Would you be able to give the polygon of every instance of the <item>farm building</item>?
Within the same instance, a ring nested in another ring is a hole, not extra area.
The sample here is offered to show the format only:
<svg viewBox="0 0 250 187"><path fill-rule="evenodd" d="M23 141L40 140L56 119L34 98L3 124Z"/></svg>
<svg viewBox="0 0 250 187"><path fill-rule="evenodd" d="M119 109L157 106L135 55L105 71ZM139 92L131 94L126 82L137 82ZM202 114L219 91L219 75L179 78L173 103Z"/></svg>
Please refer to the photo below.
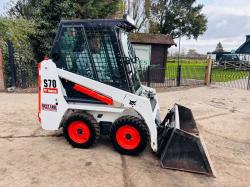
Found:
<svg viewBox="0 0 250 187"><path fill-rule="evenodd" d="M207 53L208 57L209 57L214 60L217 61L224 55L229 55L231 54L239 56L239 59L242 61L250 62L250 35L246 35L246 41L235 51L231 52L221 51L217 51L209 52Z"/></svg>
<svg viewBox="0 0 250 187"><path fill-rule="evenodd" d="M236 50L232 50L231 52L227 52L223 50L219 51L208 52L207 54L208 58L210 58L215 61L215 65L224 66L222 67L227 69L230 68L235 68L244 70L245 69L249 69L250 67L250 35L247 35L246 37L246 41Z"/></svg>
<svg viewBox="0 0 250 187"><path fill-rule="evenodd" d="M244 61L250 62L250 35L246 35L246 40L236 51L237 54L239 54L241 60Z"/></svg>

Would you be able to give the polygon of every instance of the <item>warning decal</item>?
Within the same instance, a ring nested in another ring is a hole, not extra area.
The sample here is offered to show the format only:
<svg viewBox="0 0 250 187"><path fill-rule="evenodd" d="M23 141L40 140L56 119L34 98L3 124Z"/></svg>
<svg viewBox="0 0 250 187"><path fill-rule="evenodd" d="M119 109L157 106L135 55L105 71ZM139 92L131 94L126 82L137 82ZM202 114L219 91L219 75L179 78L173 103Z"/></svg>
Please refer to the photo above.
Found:
<svg viewBox="0 0 250 187"><path fill-rule="evenodd" d="M45 93L57 94L58 93L58 89L56 88L44 88L43 91Z"/></svg>
<svg viewBox="0 0 250 187"><path fill-rule="evenodd" d="M55 111L56 113L57 109L57 105L51 104L42 104L42 110L49 111Z"/></svg>

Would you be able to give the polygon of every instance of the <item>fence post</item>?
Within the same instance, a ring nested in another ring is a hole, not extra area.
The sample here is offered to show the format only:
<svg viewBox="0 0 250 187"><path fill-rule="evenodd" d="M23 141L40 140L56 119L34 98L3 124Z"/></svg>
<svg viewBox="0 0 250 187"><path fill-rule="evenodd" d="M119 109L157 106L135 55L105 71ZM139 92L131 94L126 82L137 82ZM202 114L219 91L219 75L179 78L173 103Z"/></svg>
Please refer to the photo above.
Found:
<svg viewBox="0 0 250 187"><path fill-rule="evenodd" d="M181 65L178 65L177 68L177 86L180 86L181 80Z"/></svg>
<svg viewBox="0 0 250 187"><path fill-rule="evenodd" d="M247 90L250 90L250 69L249 71L248 81Z"/></svg>
<svg viewBox="0 0 250 187"><path fill-rule="evenodd" d="M150 87L150 80L151 82L150 78L151 80L150 73L150 69L151 71L150 64L147 69L147 86Z"/></svg>
<svg viewBox="0 0 250 187"><path fill-rule="evenodd" d="M4 81L3 68L4 70L3 62L2 49L0 49L0 91L3 91L5 88Z"/></svg>
<svg viewBox="0 0 250 187"><path fill-rule="evenodd" d="M210 57L207 62L207 66L205 76L205 85L209 86L211 83L212 69L212 60Z"/></svg>
<svg viewBox="0 0 250 187"><path fill-rule="evenodd" d="M8 51L8 63L10 67L11 73L11 87L16 87L16 74L14 60L14 50L12 42L9 40L7 41Z"/></svg>

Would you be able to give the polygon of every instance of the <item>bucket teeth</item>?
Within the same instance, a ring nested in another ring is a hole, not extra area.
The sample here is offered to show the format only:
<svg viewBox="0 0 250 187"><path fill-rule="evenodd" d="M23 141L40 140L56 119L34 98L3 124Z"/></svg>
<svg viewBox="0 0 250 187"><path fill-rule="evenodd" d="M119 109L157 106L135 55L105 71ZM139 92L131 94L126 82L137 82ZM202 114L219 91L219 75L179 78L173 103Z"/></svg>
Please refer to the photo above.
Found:
<svg viewBox="0 0 250 187"><path fill-rule="evenodd" d="M185 107L176 104L173 109L170 110L163 122L162 127L163 128L160 132L158 137L158 154L160 157L162 167L165 168L185 171L203 174L214 176L213 168L211 163L204 143L202 138L200 137L198 129L191 110Z"/></svg>

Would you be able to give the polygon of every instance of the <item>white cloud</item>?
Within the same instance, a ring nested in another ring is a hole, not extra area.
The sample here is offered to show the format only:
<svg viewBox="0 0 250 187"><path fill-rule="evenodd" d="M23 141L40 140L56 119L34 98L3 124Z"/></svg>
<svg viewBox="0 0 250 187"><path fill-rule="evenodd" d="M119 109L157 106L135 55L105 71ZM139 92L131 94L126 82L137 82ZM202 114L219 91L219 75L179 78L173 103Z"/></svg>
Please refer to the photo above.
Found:
<svg viewBox="0 0 250 187"><path fill-rule="evenodd" d="M197 41L195 40L188 40L182 39L181 48L185 48L187 51L189 48L193 48L201 53L205 53L209 51L214 51L215 47L218 42L222 42L224 49L230 51L233 49L237 49L245 40L245 35L250 34L250 7L249 0L202 0L198 0L198 3L204 4L203 13L207 16L208 20L208 29L203 36L199 37ZM175 51L178 50L172 47L169 51Z"/></svg>
<svg viewBox="0 0 250 187"><path fill-rule="evenodd" d="M206 7L205 5L203 12L208 16L210 15L223 16L221 15L225 16L229 15L232 16L246 16L250 17L250 7L249 5L245 6L236 6L236 7L231 5L230 7L224 5L220 6L214 5L207 5ZM226 3L229 4L230 6L230 3Z"/></svg>

